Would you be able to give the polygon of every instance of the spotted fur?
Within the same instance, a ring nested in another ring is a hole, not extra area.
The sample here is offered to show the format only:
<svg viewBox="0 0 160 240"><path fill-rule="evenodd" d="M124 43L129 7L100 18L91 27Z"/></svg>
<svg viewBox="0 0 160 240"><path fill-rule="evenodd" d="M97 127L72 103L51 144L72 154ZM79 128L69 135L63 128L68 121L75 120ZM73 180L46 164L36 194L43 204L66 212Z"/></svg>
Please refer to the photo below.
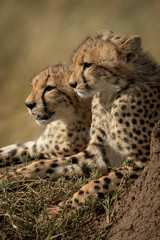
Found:
<svg viewBox="0 0 160 240"><path fill-rule="evenodd" d="M2 167L11 163L18 163L26 159L38 158L40 166L44 167L47 160L52 160L58 157L66 157L77 153L85 149L89 140L89 130L91 119L90 101L85 101L77 96L73 89L68 85L69 78L72 72L72 67L66 64L57 64L46 69L35 76L32 81L32 90L27 98L25 103L31 115L36 115L36 122L41 125L47 125L45 130L36 141L31 141L24 143L11 145L0 149L0 165ZM37 162L35 162L27 167L30 169L34 168L34 179L38 173L39 168ZM53 172L52 168L47 168L47 171L41 173L42 178L49 173ZM27 169L23 167L18 170L23 172Z"/></svg>
<svg viewBox="0 0 160 240"><path fill-rule="evenodd" d="M117 189L123 177L127 175L130 181L136 180L150 159L150 143L152 130L155 124L160 118L160 67L153 58L144 51L141 46L141 38L138 36L128 36L121 34L116 34L109 30L103 30L94 36L86 40L79 48L75 54L73 59L74 65L74 70L70 78L70 84L81 97L85 98L93 96L92 105L92 121L90 133L90 141L88 146L84 152L80 153L76 156L77 163L83 168L85 162L85 170L89 175L89 170L93 160L96 159L97 168L102 170L106 169L109 165L113 166L113 155L109 154L111 150L119 155L119 159L126 159L126 164L122 167L120 167L97 180L89 183L82 187L79 192L75 193L73 197L70 201L71 206L78 208L83 205L88 196L97 194L98 196L102 196L106 193ZM92 158L86 157L92 155Z"/></svg>
<svg viewBox="0 0 160 240"><path fill-rule="evenodd" d="M97 169L104 172L108 167L114 165L114 155L116 154L120 160L125 159L127 163L113 171L109 172L99 179L92 181L85 185L66 202L70 207L77 209L81 207L90 196L95 195L102 197L108 192L116 190L123 178L126 177L131 182L138 178L144 168L150 159L150 143L152 130L155 124L160 118L160 67L153 58L142 49L141 44L141 38L138 36L128 36L121 34L116 34L109 30L104 30L86 40L78 49L73 58L74 66L74 70L70 78L70 84L78 94L87 101L87 98L92 96L92 122L90 132L90 141L86 150L74 156L68 158L71 162L76 164L81 168L84 175L90 175L92 163L94 159L96 161ZM49 216L54 215L58 207L48 209Z"/></svg>
<svg viewBox="0 0 160 240"><path fill-rule="evenodd" d="M54 179L61 173L69 174L71 168L77 175L81 175L89 176L92 170L93 162L95 162L97 170L104 172L104 176L85 185L70 199L65 203L72 207L76 207L77 209L83 205L88 197L95 195L102 197L108 192L116 190L124 176L127 176L130 181L136 180L149 160L151 132L155 124L160 118L160 67L151 56L144 51L141 46L141 38L138 36L129 36L121 34L116 34L109 30L104 30L94 36L87 39L78 49L73 58L74 69L69 81L71 86L80 97L87 103L88 99L92 97L91 109L92 113L92 121L90 131L90 140L86 149L79 153L70 157L59 158L47 161L44 169L39 163L19 173L30 176L37 175L36 169L38 166L38 174L49 171ZM109 173L105 174L108 166L120 165L123 159L126 159L126 164ZM58 207L49 208L48 212L49 216L59 213L60 202Z"/></svg>

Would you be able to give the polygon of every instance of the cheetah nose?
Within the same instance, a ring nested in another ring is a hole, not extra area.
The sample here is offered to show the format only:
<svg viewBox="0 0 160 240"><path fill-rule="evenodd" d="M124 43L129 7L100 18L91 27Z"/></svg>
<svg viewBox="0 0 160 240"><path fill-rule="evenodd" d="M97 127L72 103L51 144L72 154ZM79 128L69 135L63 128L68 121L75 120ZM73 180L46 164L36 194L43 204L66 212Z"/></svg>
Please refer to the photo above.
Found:
<svg viewBox="0 0 160 240"><path fill-rule="evenodd" d="M36 105L36 103L29 102L25 102L25 104L27 107L28 108L32 110Z"/></svg>
<svg viewBox="0 0 160 240"><path fill-rule="evenodd" d="M72 88L76 88L77 84L77 82L73 83L74 82L70 82L69 84Z"/></svg>

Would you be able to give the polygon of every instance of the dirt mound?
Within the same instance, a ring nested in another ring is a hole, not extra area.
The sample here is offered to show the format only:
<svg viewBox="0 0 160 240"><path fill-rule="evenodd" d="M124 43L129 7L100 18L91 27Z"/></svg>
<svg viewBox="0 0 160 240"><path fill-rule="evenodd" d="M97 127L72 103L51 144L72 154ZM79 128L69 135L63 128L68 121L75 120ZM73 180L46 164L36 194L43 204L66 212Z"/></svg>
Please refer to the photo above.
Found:
<svg viewBox="0 0 160 240"><path fill-rule="evenodd" d="M151 149L151 160L147 168L143 171L142 175L138 178L134 185L124 189L124 190L120 195L116 205L112 220L113 224L110 230L109 234L107 234L107 239L117 240L121 239L126 240L160 240L160 120L156 125L154 129L152 134Z"/></svg>

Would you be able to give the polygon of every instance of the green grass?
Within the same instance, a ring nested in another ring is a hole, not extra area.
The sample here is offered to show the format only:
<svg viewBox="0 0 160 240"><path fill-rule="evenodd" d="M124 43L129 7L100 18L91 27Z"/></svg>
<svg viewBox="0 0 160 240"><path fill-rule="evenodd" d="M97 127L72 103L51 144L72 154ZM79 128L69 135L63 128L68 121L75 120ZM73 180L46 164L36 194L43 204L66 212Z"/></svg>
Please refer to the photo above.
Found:
<svg viewBox="0 0 160 240"><path fill-rule="evenodd" d="M17 181L12 181L4 180L0 190L0 234L1 239L23 239L32 240L41 239L45 240L56 239L103 239L107 232L106 228L110 223L111 210L113 206L114 198L114 194L108 195L103 199L97 201L97 197L92 197L86 201L86 204L75 214L67 214L67 210L64 208L60 216L52 219L48 219L46 213L47 207L56 205L61 201L65 202L70 197L86 183L91 180L99 177L93 166L93 170L90 178L81 177L79 178L74 174L71 175L69 180L62 176L56 181L54 181L50 178L24 182L23 180ZM105 224L101 224L103 217Z"/></svg>

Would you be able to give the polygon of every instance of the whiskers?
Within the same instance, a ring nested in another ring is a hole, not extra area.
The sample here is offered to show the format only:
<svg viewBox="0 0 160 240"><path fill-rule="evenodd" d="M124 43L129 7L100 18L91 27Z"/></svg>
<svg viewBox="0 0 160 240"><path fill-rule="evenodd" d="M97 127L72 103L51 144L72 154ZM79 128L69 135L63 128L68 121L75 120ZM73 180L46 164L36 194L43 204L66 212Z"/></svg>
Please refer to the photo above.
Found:
<svg viewBox="0 0 160 240"><path fill-rule="evenodd" d="M95 93L95 91L90 88L88 84L86 84L86 89L94 95Z"/></svg>

